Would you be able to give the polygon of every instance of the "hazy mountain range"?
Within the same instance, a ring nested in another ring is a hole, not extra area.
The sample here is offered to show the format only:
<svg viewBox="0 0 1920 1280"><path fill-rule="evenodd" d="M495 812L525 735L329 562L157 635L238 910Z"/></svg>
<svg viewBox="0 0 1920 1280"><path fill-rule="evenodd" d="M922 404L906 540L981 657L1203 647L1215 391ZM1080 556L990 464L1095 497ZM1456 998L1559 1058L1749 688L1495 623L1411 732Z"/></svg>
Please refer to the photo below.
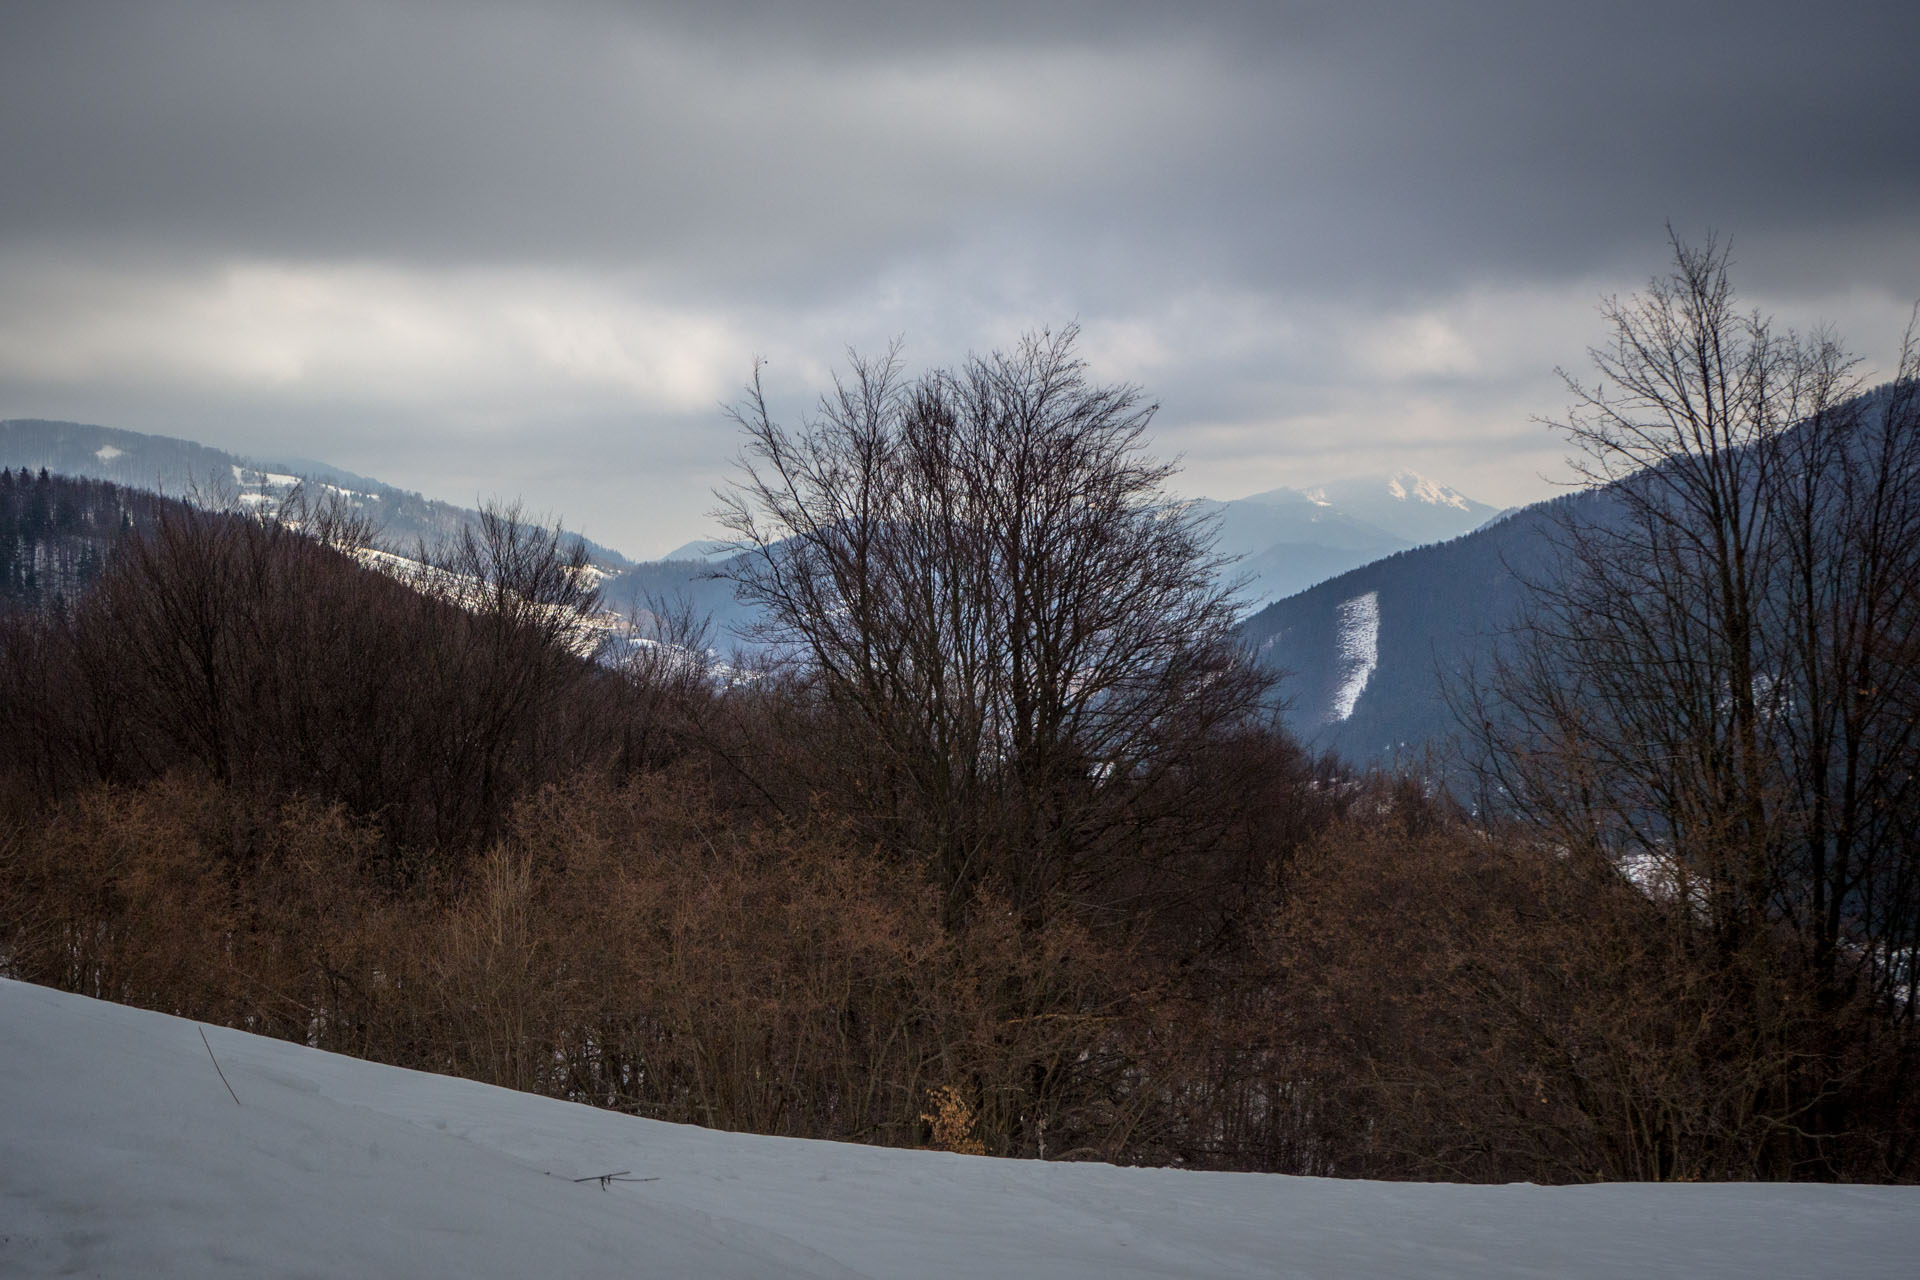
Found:
<svg viewBox="0 0 1920 1280"><path fill-rule="evenodd" d="M1364 761L1420 748L1447 733L1452 721L1441 693L1441 673L1462 672L1486 653L1497 631L1518 610L1522 590L1514 571L1540 565L1549 515L1544 504L1508 516L1412 471L1383 476L1351 477L1307 489L1282 488L1228 501L1201 499L1197 506L1216 523L1219 554L1235 559L1231 571L1250 610L1243 632L1262 660L1285 672L1291 725L1309 742ZM454 534L477 513L312 459L257 460L183 440L104 427L42 420L0 421L0 466L111 481L132 488L176 494L200 493L253 509L272 509L300 483L340 499L376 519L386 543L401 551ZM601 583L605 604L623 613L668 609L711 620L707 643L722 651L743 640L755 617L721 576L729 546L712 540L690 542L659 561L633 562L612 549L583 538L592 557L610 575Z"/></svg>
<svg viewBox="0 0 1920 1280"><path fill-rule="evenodd" d="M478 512L410 492L320 461L296 458L264 460L241 456L190 441L94 425L35 419L0 420L0 466L107 481L127 487L178 496L201 495L213 501L258 509L275 509L298 485L305 484L316 497L334 496L375 521L384 544L404 554L423 542L434 546L478 518ZM633 563L612 549L582 538L592 559L604 569L619 570Z"/></svg>
<svg viewBox="0 0 1920 1280"><path fill-rule="evenodd" d="M1249 610L1296 593L1336 575L1398 552L1464 534L1499 514L1497 510L1407 469L1390 475L1351 477L1308 489L1280 488L1234 500L1199 499L1195 507L1216 524L1216 552L1234 562L1228 573L1242 585L1238 596ZM658 560L633 567L608 586L611 594L686 601L714 619L718 630L752 621L733 600L727 583L713 579L714 570L734 553L727 542L697 539Z"/></svg>
<svg viewBox="0 0 1920 1280"><path fill-rule="evenodd" d="M1243 596L1250 608L1290 595L1327 578L1398 551L1459 536L1499 514L1497 510L1407 469L1390 475L1350 477L1308 489L1280 488L1233 500L1199 499L1195 507L1216 524L1218 553L1235 561L1231 573L1248 581ZM720 563L731 554L728 542L697 539L661 557L663 562Z"/></svg>
<svg viewBox="0 0 1920 1280"><path fill-rule="evenodd" d="M1219 553L1237 559L1233 572L1247 582L1242 596L1251 608L1294 594L1328 578L1399 551L1465 534L1499 513L1496 509L1405 469L1385 477L1352 477L1310 489L1281 488L1230 501L1200 500L1199 509L1217 521Z"/></svg>

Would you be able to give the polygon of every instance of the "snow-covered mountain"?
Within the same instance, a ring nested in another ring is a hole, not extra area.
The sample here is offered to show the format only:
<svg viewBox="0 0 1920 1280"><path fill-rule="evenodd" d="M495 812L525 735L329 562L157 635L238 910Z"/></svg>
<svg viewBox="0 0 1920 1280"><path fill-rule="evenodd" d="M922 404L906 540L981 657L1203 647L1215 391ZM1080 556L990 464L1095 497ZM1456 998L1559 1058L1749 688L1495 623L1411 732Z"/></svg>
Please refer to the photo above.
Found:
<svg viewBox="0 0 1920 1280"><path fill-rule="evenodd" d="M1403 1184L1018 1161L725 1133L657 1122L388 1066L0 979L0 1275L218 1278L226 1276L691 1277L1431 1277L1435 1280L1812 1275L1841 1271L1858 1280L1909 1276L1920 1249L1920 1190L1913 1187L1657 1184L1564 1187Z"/></svg>
<svg viewBox="0 0 1920 1280"><path fill-rule="evenodd" d="M1417 545L1446 540L1472 530L1497 514L1497 509L1412 471L1404 469L1389 475L1352 477L1306 490L1308 498L1327 504Z"/></svg>
<svg viewBox="0 0 1920 1280"><path fill-rule="evenodd" d="M330 496L371 517L380 528L383 543L403 552L423 541L433 545L479 518L475 512L310 459L261 461L180 439L94 425L35 419L0 420L0 465L110 482L126 487L181 496L197 494L257 510L274 511L295 487L304 485L311 496ZM612 549L584 539L590 557L603 568L623 568L633 563Z"/></svg>
<svg viewBox="0 0 1920 1280"><path fill-rule="evenodd" d="M1412 547L1456 537L1472 530L1496 514L1496 509L1409 470L1385 476L1352 477L1305 489L1281 488L1229 501L1200 500L1198 507L1217 521L1219 553L1238 558L1234 571L1248 581L1243 597L1250 608L1285 597L1364 564Z"/></svg>

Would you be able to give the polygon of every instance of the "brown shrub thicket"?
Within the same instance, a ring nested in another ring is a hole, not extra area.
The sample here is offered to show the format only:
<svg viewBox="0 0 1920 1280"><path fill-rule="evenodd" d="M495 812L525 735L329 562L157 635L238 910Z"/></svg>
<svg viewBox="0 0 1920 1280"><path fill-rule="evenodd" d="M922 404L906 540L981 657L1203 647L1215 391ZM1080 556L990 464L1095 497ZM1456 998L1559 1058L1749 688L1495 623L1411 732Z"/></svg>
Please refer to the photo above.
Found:
<svg viewBox="0 0 1920 1280"><path fill-rule="evenodd" d="M1538 1181L1911 1177L1915 1103L1904 1085L1915 1045L1869 997L1823 1004L1814 974L1791 972L1796 941L1782 932L1765 959L1723 953L1699 904L1627 878L1611 863L1457 821L1424 826L1395 812L1338 823L1296 865L1288 900L1264 946L1277 976L1267 1016L1289 1042L1288 1088L1314 1100L1313 1150L1327 1172L1369 1176Z"/></svg>
<svg viewBox="0 0 1920 1280"><path fill-rule="evenodd" d="M308 800L260 803L214 781L172 774L137 788L102 787L70 797L43 823L12 823L0 838L0 943L13 976L373 1058L648 1115L736 1130L1024 1155L1358 1176L1543 1181L1789 1177L1897 1178L1911 1174L1912 1101L1897 1089L1913 1050L1866 1005L1826 1012L1782 986L1762 1022L1700 927L1619 876L1432 813L1417 800L1371 788L1293 863L1287 896L1243 947L1181 965L1153 946L1062 921L1036 933L989 895L957 930L944 919L942 889L921 871L866 848L826 813L795 826L730 815L683 769L616 783L588 777L537 792L460 878L392 892L371 826ZM1779 1163L1808 1125L1776 1108L1837 1045L1844 1050L1821 1100L1856 1119L1800 1163Z"/></svg>
<svg viewBox="0 0 1920 1280"><path fill-rule="evenodd" d="M221 783L174 774L137 788L101 787L69 798L44 824L11 826L0 849L0 942L14 976L387 1061L665 1118L741 1130L911 1145L929 1136L922 1115L930 1089L948 1089L971 1110L973 1136L995 1154L1082 1154L1124 1159L1145 1100L1130 1052L1145 995L1125 953L1064 922L1037 933L1018 927L1004 902L982 898L964 934L944 927L939 892L920 871L863 853L825 816L803 830L730 820L681 775L659 775L618 787L591 779L545 790L522 805L506 835L453 882L392 893L372 853L380 842L372 828L309 802L251 803Z"/></svg>

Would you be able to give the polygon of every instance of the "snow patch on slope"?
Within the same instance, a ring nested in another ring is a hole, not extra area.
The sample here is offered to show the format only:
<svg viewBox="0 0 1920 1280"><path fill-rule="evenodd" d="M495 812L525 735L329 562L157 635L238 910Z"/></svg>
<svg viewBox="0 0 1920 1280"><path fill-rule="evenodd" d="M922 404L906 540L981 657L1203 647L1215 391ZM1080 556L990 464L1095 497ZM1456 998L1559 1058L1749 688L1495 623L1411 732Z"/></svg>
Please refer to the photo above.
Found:
<svg viewBox="0 0 1920 1280"><path fill-rule="evenodd" d="M1378 663L1379 611L1377 591L1371 591L1346 601L1338 606L1336 616L1339 629L1337 641L1337 671L1340 679L1328 713L1328 723L1343 722L1351 716Z"/></svg>

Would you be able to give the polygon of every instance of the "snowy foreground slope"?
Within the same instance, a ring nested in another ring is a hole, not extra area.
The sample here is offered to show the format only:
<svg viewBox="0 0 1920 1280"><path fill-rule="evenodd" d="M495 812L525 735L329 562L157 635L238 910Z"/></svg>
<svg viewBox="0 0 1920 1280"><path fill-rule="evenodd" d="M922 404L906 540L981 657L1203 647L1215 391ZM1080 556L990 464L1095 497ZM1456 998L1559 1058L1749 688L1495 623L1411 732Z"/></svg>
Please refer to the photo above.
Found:
<svg viewBox="0 0 1920 1280"><path fill-rule="evenodd" d="M735 1135L645 1121L450 1079L387 1068L219 1028L204 1031L241 1105L235 1106L192 1022L0 980L0 1275L449 1277L1076 1276L1730 1277L1920 1275L1920 1189L1750 1186L1476 1187L1371 1183L1016 1162ZM637 1182L572 1181L626 1169Z"/></svg>

